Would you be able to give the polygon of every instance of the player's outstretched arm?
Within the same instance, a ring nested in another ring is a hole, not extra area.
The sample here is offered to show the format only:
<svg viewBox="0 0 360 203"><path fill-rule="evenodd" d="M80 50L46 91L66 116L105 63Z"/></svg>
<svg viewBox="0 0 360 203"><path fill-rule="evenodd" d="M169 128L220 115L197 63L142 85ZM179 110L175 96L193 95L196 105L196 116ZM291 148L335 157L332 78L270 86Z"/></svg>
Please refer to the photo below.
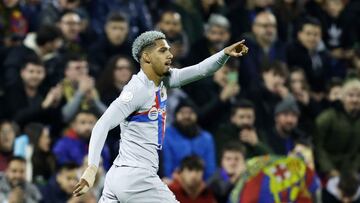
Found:
<svg viewBox="0 0 360 203"><path fill-rule="evenodd" d="M170 69L171 75L168 79L168 85L171 87L178 87L200 79L211 75L219 69L225 64L229 57L240 57L244 55L248 52L248 47L244 44L246 40L242 40L229 46L225 48L221 51L209 57L203 61L195 65L187 67L180 69Z"/></svg>

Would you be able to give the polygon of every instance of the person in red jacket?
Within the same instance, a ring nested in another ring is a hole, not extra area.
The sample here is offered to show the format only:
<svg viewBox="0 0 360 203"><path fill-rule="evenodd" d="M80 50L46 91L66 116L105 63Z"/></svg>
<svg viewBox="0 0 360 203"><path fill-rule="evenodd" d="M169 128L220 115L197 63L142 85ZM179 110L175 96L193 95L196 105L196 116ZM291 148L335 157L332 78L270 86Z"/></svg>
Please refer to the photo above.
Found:
<svg viewBox="0 0 360 203"><path fill-rule="evenodd" d="M203 179L204 169L204 163L202 159L197 156L193 155L191 156L185 157L182 161L178 172L174 173L173 182L169 184L169 189L173 192L177 200L181 203L216 203L215 197L211 190L207 187Z"/></svg>

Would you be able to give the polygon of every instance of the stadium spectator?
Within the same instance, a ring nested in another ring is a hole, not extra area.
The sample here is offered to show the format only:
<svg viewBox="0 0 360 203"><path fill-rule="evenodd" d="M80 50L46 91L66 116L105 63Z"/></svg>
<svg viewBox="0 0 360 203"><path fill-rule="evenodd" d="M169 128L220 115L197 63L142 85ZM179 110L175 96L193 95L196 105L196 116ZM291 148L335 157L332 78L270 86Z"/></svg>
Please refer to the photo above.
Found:
<svg viewBox="0 0 360 203"><path fill-rule="evenodd" d="M321 38L322 31L320 22L316 19L311 17L307 17L301 21L299 28L297 32L297 40L290 44L287 48L287 62L290 68L295 66L300 67L305 70L304 71L308 80L311 90L318 94L316 101L321 100L324 96L326 82L332 75L333 69L331 65L331 61L332 59L328 53L328 52L319 48L322 37Z"/></svg>
<svg viewBox="0 0 360 203"><path fill-rule="evenodd" d="M169 185L169 189L173 192L176 197L176 199L182 203L190 203L194 202L199 203L217 203L213 193L207 188L206 184L203 180L203 176L205 168L205 164L201 158L196 156L188 156L181 160L179 171L175 175L173 182Z"/></svg>
<svg viewBox="0 0 360 203"><path fill-rule="evenodd" d="M21 68L20 73L21 82L20 81L6 89L4 97L7 115L10 118L16 121L22 129L28 122L43 122L47 124L57 122L61 115L58 108L61 100L61 95L62 87L58 85L50 89L44 97L41 88L41 83L43 82L46 75L45 67L38 57L32 57L25 60Z"/></svg>
<svg viewBox="0 0 360 203"><path fill-rule="evenodd" d="M275 124L273 128L267 130L267 134L265 137L265 143L270 147L274 154L283 155L287 155L295 147L295 143L306 140L306 134L298 128L298 120L300 115L300 111L298 107L294 98L292 97L288 97L277 104L275 108L274 115Z"/></svg>
<svg viewBox="0 0 360 203"><path fill-rule="evenodd" d="M97 118L95 114L89 111L79 111L75 116L71 123L70 128L67 130L62 138L58 140L54 146L53 151L56 157L58 165L62 165L71 162L73 162L79 165L83 164L83 160L88 151L88 146L92 130L97 120ZM110 169L110 157L109 150L106 145L102 151L103 163L105 169Z"/></svg>
<svg viewBox="0 0 360 203"><path fill-rule="evenodd" d="M97 0L93 0L88 3L88 9L90 16L91 22L91 26L95 31L95 32L99 34L103 33L103 25L105 24L106 18L108 14L113 12L122 13L127 17L129 24L129 38L131 41L141 33L151 29L153 25L152 24L152 18L146 5L144 0L134 0L130 1L126 0L111 0L107 1Z"/></svg>
<svg viewBox="0 0 360 203"><path fill-rule="evenodd" d="M90 62L98 66L99 66L99 70L103 70L108 62L113 56L121 54L126 56L131 57L131 47L128 41L129 24L128 21L124 15L120 13L112 13L108 15L106 23L104 28L105 32L105 37L99 40L92 45L89 50L89 58Z"/></svg>
<svg viewBox="0 0 360 203"><path fill-rule="evenodd" d="M57 25L60 29L63 35L64 41L63 45L60 50L61 53L85 53L85 46L80 36L80 34L82 30L81 23L81 19L80 15L76 11L70 10L66 10L61 13L61 14L57 22Z"/></svg>
<svg viewBox="0 0 360 203"><path fill-rule="evenodd" d="M311 91L307 82L307 80L303 69L294 67L290 70L289 85L289 89L291 93L295 98L298 106L301 113L299 117L299 127L305 130L309 134L313 132L314 128L314 121L316 117L323 109L323 104L314 100L311 95Z"/></svg>
<svg viewBox="0 0 360 203"><path fill-rule="evenodd" d="M114 55L109 61L106 67L97 81L97 90L99 91L100 97L103 103L108 106L119 96L123 88L131 78L135 71L135 66L131 59L124 55Z"/></svg>
<svg viewBox="0 0 360 203"><path fill-rule="evenodd" d="M259 131L255 126L255 119L256 121L255 112L255 107L251 101L245 100L240 100L232 106L231 114L229 121L222 124L217 131L215 138L216 149L219 150L224 148L226 143L231 142L240 142L245 147L246 151L246 158L251 158L255 156L264 155L268 153L269 151L268 147L263 143L263 139L264 133ZM217 157L219 161L224 152L217 151Z"/></svg>
<svg viewBox="0 0 360 203"><path fill-rule="evenodd" d="M209 132L202 130L199 126L197 122L197 115L194 108L190 103L183 101L177 106L175 113L176 117L174 123L166 129L166 134L163 147L163 151L162 153L163 157L164 173L166 177L171 178L173 174L180 165L182 159L187 156L195 154L202 158L205 161L206 165L204 169L204 175L205 179L208 179L216 169L215 156L215 151L214 144L212 136Z"/></svg>
<svg viewBox="0 0 360 203"><path fill-rule="evenodd" d="M4 76L3 77L5 86L9 86L19 81L19 72L22 64L27 58L34 57L38 57L44 64L47 74L45 81L47 89L56 84L61 79L62 73L58 71L59 56L57 52L62 44L62 36L61 32L57 27L52 25L43 26L38 29L36 33L28 33L22 45L12 48L9 52L4 60L3 69L4 67Z"/></svg>
<svg viewBox="0 0 360 203"><path fill-rule="evenodd" d="M359 136L356 135L360 132L360 121L359 117L360 103L360 82L357 78L346 82L343 86L341 103L330 108L319 115L316 120L316 125L317 129L314 135L315 150L317 161L319 165L318 170L327 177L332 176L338 176L343 168L353 168L358 171L360 167L360 152L359 154L360 145Z"/></svg>
<svg viewBox="0 0 360 203"><path fill-rule="evenodd" d="M180 67L183 61L187 55L190 47L189 40L187 36L187 35L183 29L182 23L182 19L180 14L174 10L166 10L161 14L159 22L157 24L157 29L164 33L166 36L168 41L171 48L170 49L173 55L173 60L172 64L176 67Z"/></svg>
<svg viewBox="0 0 360 203"><path fill-rule="evenodd" d="M252 25L252 33L246 33L242 36L245 40L251 51L248 56L241 59L240 72L240 84L245 88L249 87L252 81L256 80L257 81L261 80L261 64L265 62L270 63L274 61L285 61L285 44L278 40L277 35L277 22L275 17L272 13L268 11L264 11L257 14Z"/></svg>
<svg viewBox="0 0 360 203"><path fill-rule="evenodd" d="M65 103L62 107L62 114L64 122L68 122L73 119L76 113L81 110L90 110L94 112L99 116L106 110L106 106L102 103L100 99L97 91L95 87L95 80L89 74L89 64L85 58L77 54L69 54L65 60L65 68L64 73L65 77L62 82L64 100L66 100L62 102Z"/></svg>
<svg viewBox="0 0 360 203"><path fill-rule="evenodd" d="M61 166L58 170L56 174L50 181L47 185L41 188L41 193L43 194L43 198L42 203L55 203L66 202L70 203L81 202L94 202L94 200L91 200L95 197L90 193L79 198L72 195L73 188L74 188L78 179L77 173L79 168L79 166L73 163L69 163Z"/></svg>
<svg viewBox="0 0 360 203"><path fill-rule="evenodd" d="M212 176L208 181L208 186L213 192L216 198L217 202L221 203L223 202L227 202L230 194L232 190L240 176L244 173L246 169L245 160L245 149L241 143L235 142L230 142L223 146L222 150L221 161L221 166Z"/></svg>
<svg viewBox="0 0 360 203"><path fill-rule="evenodd" d="M50 0L52 1L43 2L43 7L42 11L38 14L38 24L42 25L46 24L47 25L51 25L55 24L61 15L62 12L66 10L78 10L81 4L81 0Z"/></svg>
<svg viewBox="0 0 360 203"><path fill-rule="evenodd" d="M0 171L5 171L13 155L13 147L15 138L17 135L19 130L17 125L16 123L4 120L5 121L0 122Z"/></svg>
<svg viewBox="0 0 360 203"><path fill-rule="evenodd" d="M240 93L240 87L238 83L238 74L237 67L238 61L235 59L229 59L229 61L220 69L215 73L213 77L204 78L203 80L197 81L191 84L184 87L186 92L195 104L198 110L199 120L199 124L205 129L211 132L215 132L218 126L223 120L227 119L230 113L230 108L231 104L235 102ZM214 114L217 117L213 117ZM213 119L209 119L210 116Z"/></svg>
<svg viewBox="0 0 360 203"><path fill-rule="evenodd" d="M54 156L51 151L51 140L49 128L40 123L30 123L24 127L24 133L16 138L14 146L14 155L22 157L26 159L27 163L26 171L27 175L27 180L32 182L38 186L45 185L55 171L55 167L56 161Z"/></svg>
<svg viewBox="0 0 360 203"><path fill-rule="evenodd" d="M8 202L10 203L14 202L35 203L39 202L42 198L41 194L36 186L26 180L26 162L24 158L18 157L13 157L10 161L8 166L4 174L0 174L0 202Z"/></svg>
<svg viewBox="0 0 360 203"><path fill-rule="evenodd" d="M283 99L289 95L289 91L285 84L286 80L288 77L288 71L286 66L284 63L277 61L269 64L264 62L261 69L262 73L262 81L253 80L251 85L249 89L244 89L245 97L254 103L256 116L255 126L262 130L267 130L272 128L274 123L273 118L275 106Z"/></svg>

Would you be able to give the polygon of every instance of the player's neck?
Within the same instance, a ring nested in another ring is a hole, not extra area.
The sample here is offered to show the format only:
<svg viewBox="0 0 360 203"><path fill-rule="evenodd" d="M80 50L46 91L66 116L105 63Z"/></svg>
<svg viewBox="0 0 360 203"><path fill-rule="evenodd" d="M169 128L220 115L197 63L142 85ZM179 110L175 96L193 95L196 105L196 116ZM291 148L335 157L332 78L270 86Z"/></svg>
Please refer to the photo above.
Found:
<svg viewBox="0 0 360 203"><path fill-rule="evenodd" d="M162 77L156 74L151 66L152 65L143 64L142 67L142 69L145 74L149 80L153 81L156 86L159 86L161 82L162 78Z"/></svg>

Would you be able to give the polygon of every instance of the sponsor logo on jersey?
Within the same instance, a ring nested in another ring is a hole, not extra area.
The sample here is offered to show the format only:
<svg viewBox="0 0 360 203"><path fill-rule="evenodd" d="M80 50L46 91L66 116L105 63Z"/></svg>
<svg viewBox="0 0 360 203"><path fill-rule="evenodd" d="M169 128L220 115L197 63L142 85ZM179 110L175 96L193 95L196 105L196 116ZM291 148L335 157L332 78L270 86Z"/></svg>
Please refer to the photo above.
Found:
<svg viewBox="0 0 360 203"><path fill-rule="evenodd" d="M148 118L151 120L157 120L159 115L158 113L158 109L156 107L152 107L149 111L148 114Z"/></svg>

